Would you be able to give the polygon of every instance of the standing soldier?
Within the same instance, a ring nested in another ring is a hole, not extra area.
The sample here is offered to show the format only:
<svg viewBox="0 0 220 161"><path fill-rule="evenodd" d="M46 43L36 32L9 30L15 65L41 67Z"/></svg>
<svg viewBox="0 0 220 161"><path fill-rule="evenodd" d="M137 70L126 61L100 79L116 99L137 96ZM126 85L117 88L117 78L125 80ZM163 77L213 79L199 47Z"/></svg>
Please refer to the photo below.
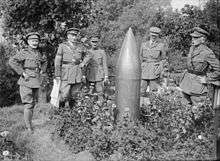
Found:
<svg viewBox="0 0 220 161"><path fill-rule="evenodd" d="M207 84L211 84L215 85L220 86L220 63L219 59L215 56L212 50L205 45L206 40L209 33L203 29L198 27L195 27L193 33L191 34L192 38L192 45L189 52L187 59L187 70L184 74L184 75L180 84L184 98L187 100L188 104L193 105L196 107L200 105L198 104L203 104L206 98L208 90L207 88Z"/></svg>
<svg viewBox="0 0 220 161"><path fill-rule="evenodd" d="M87 65L87 64L91 57L91 54L87 53L85 47L80 42L80 33L79 29L75 28L70 28L66 31L67 37L67 41L60 44L58 48L57 54L55 58L55 76L56 80L61 80L61 85L60 89L61 95L61 102L65 103L65 107L69 106L69 98L74 99L77 95L77 94L81 89L83 80L85 80L85 76L84 76L82 68Z"/></svg>
<svg viewBox="0 0 220 161"><path fill-rule="evenodd" d="M99 48L99 37L97 36L92 36L90 40L91 47L90 51L92 54L92 59L91 59L87 69L87 79L92 87L94 87L95 91L100 94L102 91L103 93L103 86L104 82L108 82L108 75L107 60L106 56L105 51Z"/></svg>
<svg viewBox="0 0 220 161"><path fill-rule="evenodd" d="M165 50L165 44L160 41L159 36L161 32L161 29L157 27L151 27L150 30L150 40L146 42L143 43L141 47L141 61L142 75L141 80L142 78L141 87L141 102L147 100L147 103L150 103L148 98L143 97L146 95L146 91L157 91L160 87L160 83L161 79L160 79L165 63L165 59L166 55Z"/></svg>
<svg viewBox="0 0 220 161"><path fill-rule="evenodd" d="M40 75L46 72L46 57L41 54L38 49L40 37L39 33L34 32L30 32L32 33L27 34L26 39L28 46L28 47L22 50L18 53L12 57L10 58L9 63L12 68L21 76L18 82L20 86L20 94L22 102L23 103L25 107L24 112L24 118L26 126L28 130L29 131L33 131L32 122L33 113L33 109L37 101L38 91L40 87L41 83L40 79Z"/></svg>

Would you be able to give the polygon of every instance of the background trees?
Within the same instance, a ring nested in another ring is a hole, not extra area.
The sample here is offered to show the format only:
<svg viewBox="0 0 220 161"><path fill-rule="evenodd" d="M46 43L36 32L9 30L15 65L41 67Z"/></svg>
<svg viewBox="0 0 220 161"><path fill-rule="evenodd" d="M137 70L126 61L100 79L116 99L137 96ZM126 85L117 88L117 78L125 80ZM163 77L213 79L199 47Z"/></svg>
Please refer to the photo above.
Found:
<svg viewBox="0 0 220 161"><path fill-rule="evenodd" d="M39 31L42 36L41 50L46 54L49 62L48 71L49 78L53 78L53 62L58 44L64 40L65 32L65 28L74 26L82 29L82 36L88 38L91 34L95 33L100 35L102 42L102 46L106 51L108 55L108 62L111 75L114 75L114 67L124 35L128 28L132 27L139 43L146 40L150 26L154 25L162 28L163 32L162 37L167 44L169 61L171 70L180 70L184 68L184 58L187 54L191 39L189 34L194 26L201 26L206 29L211 33L209 39L216 54L219 53L218 45L220 32L219 25L219 16L218 11L220 7L216 0L212 0L208 1L203 10L194 6L187 5L180 11L172 11L169 0L164 1L142 0L65 0L61 1L55 0L1 0L0 7L4 24L4 36L7 41L7 45L13 52L8 52L1 54L1 58L6 66L8 57L14 54L14 51L19 50L23 47L23 36L28 32L34 30ZM7 73L10 69L1 67L2 73ZM8 77L0 79L6 79Z"/></svg>

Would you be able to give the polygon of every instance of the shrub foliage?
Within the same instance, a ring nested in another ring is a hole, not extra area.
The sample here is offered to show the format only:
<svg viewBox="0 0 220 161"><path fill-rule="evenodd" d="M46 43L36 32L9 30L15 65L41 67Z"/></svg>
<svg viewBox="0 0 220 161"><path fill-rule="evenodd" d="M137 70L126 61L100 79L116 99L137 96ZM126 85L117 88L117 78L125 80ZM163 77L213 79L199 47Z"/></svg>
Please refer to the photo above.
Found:
<svg viewBox="0 0 220 161"><path fill-rule="evenodd" d="M176 160L183 159L213 159L215 149L213 137L214 136L213 119L213 110L210 105L209 98L207 102L199 108L195 109L182 103L182 96L177 92L169 90L159 94L151 94L150 97L152 104L141 107L141 115L138 123L131 122L125 118L125 119L119 122L115 120L117 113L116 113L114 101L104 97L97 98L86 93L79 95L78 99L72 106L67 108L63 107L55 110L53 120L56 126L54 133L54 136L62 137L75 153L85 150L90 150L97 160L107 160L113 155L119 153L125 161L136 160L144 160L148 159L153 160L168 160L172 159Z"/></svg>

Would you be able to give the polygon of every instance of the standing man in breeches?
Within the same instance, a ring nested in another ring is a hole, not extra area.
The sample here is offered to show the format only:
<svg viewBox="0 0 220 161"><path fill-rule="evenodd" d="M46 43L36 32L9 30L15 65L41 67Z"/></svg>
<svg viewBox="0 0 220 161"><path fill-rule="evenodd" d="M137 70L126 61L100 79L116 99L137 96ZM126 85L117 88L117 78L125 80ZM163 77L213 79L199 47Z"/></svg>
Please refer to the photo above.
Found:
<svg viewBox="0 0 220 161"><path fill-rule="evenodd" d="M141 44L141 68L142 72L141 81L141 103L146 102L147 97L145 97L147 90L147 92L151 91L156 91L160 88L161 82L161 74L164 68L166 58L165 45L161 41L159 38L160 32L161 34L161 29L157 27L151 27L150 30L150 40Z"/></svg>
<svg viewBox="0 0 220 161"><path fill-rule="evenodd" d="M107 59L105 51L99 47L99 37L95 35L93 35L90 40L91 48L90 50L89 50L92 55L92 57L87 67L87 79L89 82L90 86L92 86L95 88L92 88L96 93L100 94L103 92L104 86L104 82L108 82L108 74Z"/></svg>
<svg viewBox="0 0 220 161"><path fill-rule="evenodd" d="M22 102L23 103L25 107L24 112L24 118L27 129L32 132L33 130L32 124L33 110L38 98L38 91L40 87L41 83L40 78L40 74L42 74L47 71L46 70L46 57L41 54L38 49L39 42L40 38L39 34L35 32L30 32L26 37L26 39L28 46L27 48L22 50L18 53L10 58L9 63L10 66L21 76L18 82L20 86L20 94Z"/></svg>
<svg viewBox="0 0 220 161"><path fill-rule="evenodd" d="M188 104L197 107L203 104L207 96L208 90L207 85L210 84L217 86L220 86L220 62L213 52L206 44L206 40L209 33L203 29L199 27L195 27L193 33L191 33L192 41L192 45L190 48L189 53L187 59L187 69L184 74L181 81L180 86L182 90L183 95Z"/></svg>
<svg viewBox="0 0 220 161"><path fill-rule="evenodd" d="M66 31L67 39L68 40L64 42L59 45L56 57L55 58L55 76L56 80L61 80L61 85L60 89L61 95L60 102L64 103L67 108L68 108L70 99L73 100L75 99L77 94L81 89L83 80L85 80L86 79L83 72L82 68L84 68L88 63L91 57L91 55L86 49L80 41L80 33L79 29L75 28L71 28Z"/></svg>

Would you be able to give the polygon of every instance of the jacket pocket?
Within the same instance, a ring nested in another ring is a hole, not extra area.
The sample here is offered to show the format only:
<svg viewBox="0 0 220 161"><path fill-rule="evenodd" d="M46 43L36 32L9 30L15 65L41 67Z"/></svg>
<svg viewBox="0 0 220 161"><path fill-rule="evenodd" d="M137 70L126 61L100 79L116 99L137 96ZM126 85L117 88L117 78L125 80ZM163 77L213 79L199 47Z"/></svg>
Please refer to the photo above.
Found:
<svg viewBox="0 0 220 161"><path fill-rule="evenodd" d="M152 50L150 51L151 55L150 53L151 58L157 59L158 58L159 58L161 51L159 50Z"/></svg>

